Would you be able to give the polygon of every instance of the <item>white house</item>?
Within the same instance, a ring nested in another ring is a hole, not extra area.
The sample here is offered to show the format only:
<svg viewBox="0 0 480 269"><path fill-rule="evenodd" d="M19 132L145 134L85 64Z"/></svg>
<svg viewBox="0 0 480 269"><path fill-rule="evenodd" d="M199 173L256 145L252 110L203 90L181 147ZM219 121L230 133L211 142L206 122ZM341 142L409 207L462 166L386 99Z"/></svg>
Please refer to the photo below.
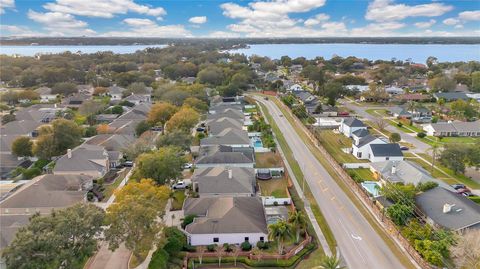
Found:
<svg viewBox="0 0 480 269"><path fill-rule="evenodd" d="M352 137L352 133L358 130L363 129L367 130L367 126L361 121L356 118L352 117L344 119L343 119L338 130L346 136L348 137Z"/></svg>
<svg viewBox="0 0 480 269"><path fill-rule="evenodd" d="M246 241L253 245L260 241L268 241L268 232L264 207L260 197L207 197L205 198L189 198L185 200L183 208L184 212L184 216L195 215L194 221L185 227L184 232L187 236L188 243L194 246L201 245L219 244L222 245L225 243L232 244L240 244Z"/></svg>
<svg viewBox="0 0 480 269"><path fill-rule="evenodd" d="M392 95L403 94L404 92L405 91L401 88L394 86L389 86L391 87L386 87L385 90L387 93Z"/></svg>
<svg viewBox="0 0 480 269"><path fill-rule="evenodd" d="M388 144L369 144L368 151L368 159L372 162L378 162L391 160L394 161L403 161L404 157L399 145L400 144L394 143L390 143Z"/></svg>
<svg viewBox="0 0 480 269"><path fill-rule="evenodd" d="M352 145L352 155L359 159L369 159L369 155L370 145L373 144L386 144L386 142L379 138L371 135L366 135L366 136L354 141Z"/></svg>
<svg viewBox="0 0 480 269"><path fill-rule="evenodd" d="M302 86L298 84L293 84L295 85L290 86L288 90L289 91L293 92L298 91L303 91L303 90Z"/></svg>
<svg viewBox="0 0 480 269"><path fill-rule="evenodd" d="M369 86L367 85L346 85L345 88L351 91L357 91L361 93L369 90Z"/></svg>
<svg viewBox="0 0 480 269"><path fill-rule="evenodd" d="M52 101L55 101L57 98L57 94L52 94L52 89L47 87L41 87L35 90L39 95L40 97L40 102L45 103Z"/></svg>
<svg viewBox="0 0 480 269"><path fill-rule="evenodd" d="M476 137L480 136L480 120L473 122L458 122L440 123L436 123L428 124L423 127L424 131L430 136L457 136L472 137Z"/></svg>
<svg viewBox="0 0 480 269"><path fill-rule="evenodd" d="M108 93L111 98L112 101L119 101L122 99L123 93L127 89L116 86L112 86L108 88Z"/></svg>

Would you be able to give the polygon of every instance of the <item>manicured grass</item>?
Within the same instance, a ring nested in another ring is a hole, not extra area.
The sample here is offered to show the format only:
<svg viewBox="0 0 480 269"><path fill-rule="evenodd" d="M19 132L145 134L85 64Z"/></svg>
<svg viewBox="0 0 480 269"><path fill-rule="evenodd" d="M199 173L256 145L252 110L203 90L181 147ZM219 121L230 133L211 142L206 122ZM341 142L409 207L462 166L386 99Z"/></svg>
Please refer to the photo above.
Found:
<svg viewBox="0 0 480 269"><path fill-rule="evenodd" d="M288 197L286 190L288 184L286 178L282 177L282 178L266 180L257 180L257 182L260 188L262 197L263 196L273 196L277 198L284 198Z"/></svg>
<svg viewBox="0 0 480 269"><path fill-rule="evenodd" d="M382 136L386 136L388 138L391 134L391 132L385 129L380 131L375 125L373 122L366 120L364 121L363 121L369 128L370 133L376 134Z"/></svg>
<svg viewBox="0 0 480 269"><path fill-rule="evenodd" d="M357 169L347 169L348 173L355 173L358 177L362 179L362 181L376 181L373 176L373 173L367 168L359 168Z"/></svg>
<svg viewBox="0 0 480 269"><path fill-rule="evenodd" d="M466 137L444 137L441 139L431 136L426 136L428 137L421 138L417 137L417 139L421 140L423 142L428 144L432 146L436 145L439 146L443 146L446 144L454 144L458 143L462 144L464 143L468 144L472 144L476 143L480 141L480 138Z"/></svg>
<svg viewBox="0 0 480 269"><path fill-rule="evenodd" d="M391 119L385 119L389 125L393 126L394 127L400 131L406 133L414 133L413 128L409 128L412 126L405 127L405 125L399 126L398 125L399 122Z"/></svg>
<svg viewBox="0 0 480 269"><path fill-rule="evenodd" d="M146 253L140 253L141 260L138 260L136 256L132 254L131 259L129 261L129 268L135 268L141 264L146 258L148 254L148 250Z"/></svg>
<svg viewBox="0 0 480 269"><path fill-rule="evenodd" d="M391 237L387 235L370 213L364 208L364 206L355 195L351 189L342 181L333 169L328 162L322 155L319 150L315 147L304 132L303 132L299 126L297 129L297 133L301 138L317 159L342 189L356 206L362 213L370 224L377 232L382 238L385 242L400 260L407 268L415 268L407 256L400 250ZM285 110L280 101L276 98L272 98L287 119L294 127L297 126L291 114ZM277 131L281 134L280 132L277 127ZM264 106L262 106L264 110L266 110ZM310 191L307 192L311 195Z"/></svg>
<svg viewBox="0 0 480 269"><path fill-rule="evenodd" d="M348 138L341 134L337 134L330 130L326 130L324 131L317 131L317 138L319 141L326 149L335 159L338 163L363 163L368 161L366 160L360 160L356 158L351 154L342 151L343 148L351 148L353 142Z"/></svg>
<svg viewBox="0 0 480 269"><path fill-rule="evenodd" d="M293 156L293 153L287 143L282 133L274 121L269 112L263 104L259 103L268 120L272 127L273 132L274 132L279 143L290 166L295 177L300 184L303 180L303 174L298 163ZM336 253L336 241L332 232L330 228L317 203L307 184L306 183L305 190L305 195L307 199L308 199L314 215L326 239L330 249L332 253Z"/></svg>
<svg viewBox="0 0 480 269"><path fill-rule="evenodd" d="M389 116L386 109L367 109L364 111L372 115L377 117L377 116L381 115L382 116Z"/></svg>
<svg viewBox="0 0 480 269"><path fill-rule="evenodd" d="M125 169L122 173L119 174L113 183L106 185L108 184L104 184L105 189L103 193L104 194L104 198L103 201L108 201L108 200L113 193L114 191L119 185L128 173L129 171L129 169Z"/></svg>
<svg viewBox="0 0 480 269"><path fill-rule="evenodd" d="M183 205L184 200L186 199L186 195L184 190L177 190L173 192L172 201L172 206L171 210L181 210Z"/></svg>
<svg viewBox="0 0 480 269"><path fill-rule="evenodd" d="M267 152L263 153L255 153L256 167L259 168L276 168L283 167L283 162L281 157L278 153L270 152Z"/></svg>

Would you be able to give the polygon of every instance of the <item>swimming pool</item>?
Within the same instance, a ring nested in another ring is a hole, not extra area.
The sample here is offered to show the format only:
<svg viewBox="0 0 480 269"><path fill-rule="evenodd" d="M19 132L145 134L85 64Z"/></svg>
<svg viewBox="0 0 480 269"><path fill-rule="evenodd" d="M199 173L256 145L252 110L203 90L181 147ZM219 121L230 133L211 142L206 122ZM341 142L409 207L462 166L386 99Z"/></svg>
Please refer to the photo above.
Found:
<svg viewBox="0 0 480 269"><path fill-rule="evenodd" d="M257 138L253 138L252 141L252 143L253 147L258 148L263 148L263 144L261 140L262 139Z"/></svg>
<svg viewBox="0 0 480 269"><path fill-rule="evenodd" d="M373 181L365 181L361 183L362 187L368 191L369 193L373 195L373 197L377 197L381 195L379 195L380 186L377 182Z"/></svg>

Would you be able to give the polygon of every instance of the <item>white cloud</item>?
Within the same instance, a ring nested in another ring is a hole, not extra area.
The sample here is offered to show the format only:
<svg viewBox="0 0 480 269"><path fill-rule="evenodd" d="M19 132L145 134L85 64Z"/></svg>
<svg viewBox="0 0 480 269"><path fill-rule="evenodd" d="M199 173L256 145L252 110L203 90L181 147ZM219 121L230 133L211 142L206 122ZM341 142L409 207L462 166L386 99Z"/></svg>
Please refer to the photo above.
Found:
<svg viewBox="0 0 480 269"><path fill-rule="evenodd" d="M480 10L476 10L478 11L466 11L459 13L458 18L459 16L459 19L467 21L480 21Z"/></svg>
<svg viewBox="0 0 480 269"><path fill-rule="evenodd" d="M15 1L13 0L0 0L0 14L4 14L5 13L5 9L9 8L10 9L14 8L15 6Z"/></svg>
<svg viewBox="0 0 480 269"><path fill-rule="evenodd" d="M408 17L433 17L442 15L447 12L454 8L451 6L445 5L442 3L434 3L415 5L395 4L393 0L375 0L369 4L365 18L368 20L379 21L379 22L394 21L402 20Z"/></svg>
<svg viewBox="0 0 480 269"><path fill-rule="evenodd" d="M236 38L241 36L240 34L232 32L222 31L215 31L210 33L205 37L214 38Z"/></svg>
<svg viewBox="0 0 480 269"><path fill-rule="evenodd" d="M436 22L436 20L432 19L431 20L422 22L418 22L414 24L417 28L429 28L435 24Z"/></svg>
<svg viewBox="0 0 480 269"><path fill-rule="evenodd" d="M448 18L444 20L443 19L443 23L446 25L447 25L451 26L456 25L460 23L460 20L459 20L455 18Z"/></svg>
<svg viewBox="0 0 480 269"><path fill-rule="evenodd" d="M205 16L197 16L195 17L191 17L189 20L190 23L199 24L203 24L207 22L207 17Z"/></svg>
<svg viewBox="0 0 480 269"><path fill-rule="evenodd" d="M30 9L27 14L28 18L43 25L43 28L48 31L49 31L49 35L56 36L75 36L92 35L97 33L91 29L87 28L88 24L83 21L75 19L75 17L70 14L66 14L58 12L45 12L47 13L36 12Z"/></svg>
<svg viewBox="0 0 480 269"><path fill-rule="evenodd" d="M312 26L320 24L321 22L328 21L330 18L330 16L326 14L322 13L319 14L312 18L307 19L304 23L305 26Z"/></svg>
<svg viewBox="0 0 480 269"><path fill-rule="evenodd" d="M161 18L161 16L166 15L166 11L161 7L153 7L145 5L136 4L133 0L96 0L92 1L80 0L57 0L53 2L43 5L44 8L53 12L57 12L91 17L112 18L116 14L125 14L129 12L132 12Z"/></svg>
<svg viewBox="0 0 480 269"><path fill-rule="evenodd" d="M155 22L151 20L147 19L133 18L128 18L123 20L123 24L124 23L131 28L126 31L113 31L102 34L101 36L118 37L192 37L191 32L186 29L183 25L159 25Z"/></svg>
<svg viewBox="0 0 480 269"><path fill-rule="evenodd" d="M353 28L350 32L352 36L399 36L399 34L393 31L406 27L404 23L394 22L384 22L382 23L375 23L367 24L369 25L363 27Z"/></svg>
<svg viewBox="0 0 480 269"><path fill-rule="evenodd" d="M4 36L18 36L16 37L23 36L39 36L43 34L33 31L29 28L24 26L8 25L0 24L0 33Z"/></svg>

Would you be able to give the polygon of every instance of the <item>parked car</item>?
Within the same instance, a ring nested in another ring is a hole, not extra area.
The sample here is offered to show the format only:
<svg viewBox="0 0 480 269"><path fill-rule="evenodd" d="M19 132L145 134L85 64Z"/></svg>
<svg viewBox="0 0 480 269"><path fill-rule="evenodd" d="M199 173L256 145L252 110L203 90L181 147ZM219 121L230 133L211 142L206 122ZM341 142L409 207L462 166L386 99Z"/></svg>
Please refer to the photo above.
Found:
<svg viewBox="0 0 480 269"><path fill-rule="evenodd" d="M153 126L155 127L151 127L151 131L162 131L163 129L163 127L159 126Z"/></svg>
<svg viewBox="0 0 480 269"><path fill-rule="evenodd" d="M191 163L185 163L183 166L184 169L191 169L193 166L193 164Z"/></svg>
<svg viewBox="0 0 480 269"><path fill-rule="evenodd" d="M125 161L123 165L125 167L133 167L133 161Z"/></svg>
<svg viewBox="0 0 480 269"><path fill-rule="evenodd" d="M186 189L190 184L188 182L184 181L179 181L173 185L172 188L175 189Z"/></svg>
<svg viewBox="0 0 480 269"><path fill-rule="evenodd" d="M338 112L338 116L349 116L349 112L343 111L342 112Z"/></svg>
<svg viewBox="0 0 480 269"><path fill-rule="evenodd" d="M405 151L409 150L409 148L405 146L403 146L399 148L403 151Z"/></svg>
<svg viewBox="0 0 480 269"><path fill-rule="evenodd" d="M463 184L452 184L451 187L452 187L456 190L460 189L464 189L467 187Z"/></svg>
<svg viewBox="0 0 480 269"><path fill-rule="evenodd" d="M264 97L264 100L269 100L269 98L268 97Z"/></svg>
<svg viewBox="0 0 480 269"><path fill-rule="evenodd" d="M461 194L467 197L476 196L474 194L468 191L466 192L464 192Z"/></svg>
<svg viewBox="0 0 480 269"><path fill-rule="evenodd" d="M196 128L196 131L199 132L204 132L205 130L205 128L201 127Z"/></svg>
<svg viewBox="0 0 480 269"><path fill-rule="evenodd" d="M469 192L471 191L467 188L459 188L461 189L457 189L457 193L462 194L468 192Z"/></svg>

